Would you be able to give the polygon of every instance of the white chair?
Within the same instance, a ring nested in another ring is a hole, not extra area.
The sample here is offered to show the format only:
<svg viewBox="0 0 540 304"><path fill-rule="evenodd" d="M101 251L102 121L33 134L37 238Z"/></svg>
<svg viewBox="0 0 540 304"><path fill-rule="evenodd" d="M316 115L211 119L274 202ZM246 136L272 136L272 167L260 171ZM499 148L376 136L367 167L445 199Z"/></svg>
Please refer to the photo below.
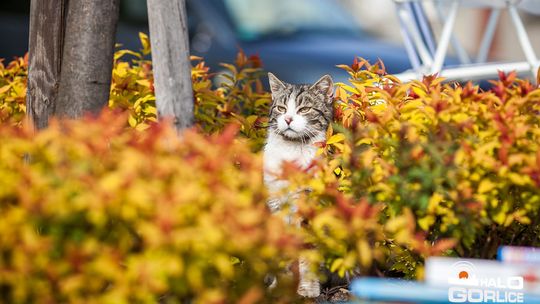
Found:
<svg viewBox="0 0 540 304"><path fill-rule="evenodd" d="M418 79L427 74L437 74L450 80L470 80L495 78L500 70L506 72L515 71L535 77L540 65L518 11L518 7L534 12L540 12L540 0L401 0L392 0L395 2L405 46L411 62L412 70L396 75L401 81L409 81L413 79ZM473 61L453 34L454 27L458 12L461 7L480 7L490 9L491 13L475 59ZM525 56L525 61L511 62L487 62L487 56L493 40L496 28L503 10L508 12L521 48ZM436 39L432 31L432 27L425 13L424 4L429 1L433 3L438 12L438 17L443 25L439 39ZM451 43L460 62L455 66L445 66L444 63Z"/></svg>

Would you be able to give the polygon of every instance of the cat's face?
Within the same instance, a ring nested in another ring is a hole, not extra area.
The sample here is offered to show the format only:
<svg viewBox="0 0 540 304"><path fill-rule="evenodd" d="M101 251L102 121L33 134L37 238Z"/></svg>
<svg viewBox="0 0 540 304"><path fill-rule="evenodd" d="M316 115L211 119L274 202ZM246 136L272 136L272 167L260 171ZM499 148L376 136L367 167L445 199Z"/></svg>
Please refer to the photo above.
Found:
<svg viewBox="0 0 540 304"><path fill-rule="evenodd" d="M270 72L269 75L269 81L272 94L273 103L270 109L269 132L273 132L287 140L306 143L313 139L319 138L320 139L324 138L325 132L333 118L333 81L329 75L324 76L312 85L300 84L289 84L280 80Z"/></svg>

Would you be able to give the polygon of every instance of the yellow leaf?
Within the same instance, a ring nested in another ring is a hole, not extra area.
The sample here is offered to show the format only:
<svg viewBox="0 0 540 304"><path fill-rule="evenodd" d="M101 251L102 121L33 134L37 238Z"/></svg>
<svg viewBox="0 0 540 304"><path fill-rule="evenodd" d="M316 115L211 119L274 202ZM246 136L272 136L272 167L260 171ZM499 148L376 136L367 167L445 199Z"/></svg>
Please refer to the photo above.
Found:
<svg viewBox="0 0 540 304"><path fill-rule="evenodd" d="M416 86L412 86L412 89L415 94L421 97L425 97L427 94L425 90L421 88Z"/></svg>
<svg viewBox="0 0 540 304"><path fill-rule="evenodd" d="M368 145L372 145L373 143L373 139L369 138L363 138L359 140L356 144L356 146L360 146L364 144Z"/></svg>
<svg viewBox="0 0 540 304"><path fill-rule="evenodd" d="M338 133L330 137L327 141L327 143L328 145L333 144L344 141L345 137L345 135L341 133Z"/></svg>
<svg viewBox="0 0 540 304"><path fill-rule="evenodd" d="M2 94L6 92L10 89L10 85L8 85L10 84L6 85L0 88L0 94Z"/></svg>
<svg viewBox="0 0 540 304"><path fill-rule="evenodd" d="M343 88L341 87L337 87L335 93L335 97L340 100L344 100L343 101L347 100L348 96L348 95L347 91Z"/></svg>
<svg viewBox="0 0 540 304"><path fill-rule="evenodd" d="M400 112L405 113L412 111L417 110L425 106L422 100L412 100L405 103L405 104L400 110Z"/></svg>
<svg viewBox="0 0 540 304"><path fill-rule="evenodd" d="M334 260L331 265L330 270L332 272L336 272L342 265L344 260L342 259L344 258L339 258L335 260Z"/></svg>
<svg viewBox="0 0 540 304"><path fill-rule="evenodd" d="M458 123L461 123L465 121L469 118L467 114L465 113L456 113L458 114L454 114L452 117L453 120Z"/></svg>
<svg viewBox="0 0 540 304"><path fill-rule="evenodd" d="M130 114L128 118L128 122L131 127L135 127L137 125L137 121L135 117L134 116Z"/></svg>
<svg viewBox="0 0 540 304"><path fill-rule="evenodd" d="M494 189L496 185L488 179L485 179L481 181L478 187L478 192L481 193L485 193Z"/></svg>
<svg viewBox="0 0 540 304"><path fill-rule="evenodd" d="M114 55L114 59L115 61L119 59L125 55L131 55L135 57L139 58L142 56L138 53L133 51L127 50L118 50L120 51L116 51ZM120 62L119 64L121 64Z"/></svg>
<svg viewBox="0 0 540 304"><path fill-rule="evenodd" d="M233 264L231 262L229 257L223 254L219 254L213 258L214 264L221 274L226 278L230 278L234 275Z"/></svg>
<svg viewBox="0 0 540 304"><path fill-rule="evenodd" d="M372 260L372 252L370 247L368 243L365 239L360 239L357 243L357 249L360 261L361 266L365 268L367 268L371 266Z"/></svg>
<svg viewBox="0 0 540 304"><path fill-rule="evenodd" d="M512 172L510 173L508 173L508 177L514 184L522 186L527 184L531 182L528 176L526 175L522 175Z"/></svg>
<svg viewBox="0 0 540 304"><path fill-rule="evenodd" d="M253 125L258 118L258 116L256 115L251 115L246 118L246 122L251 126Z"/></svg>
<svg viewBox="0 0 540 304"><path fill-rule="evenodd" d="M145 112L146 114L150 114L157 115L157 111L156 107L151 106L146 108L142 111Z"/></svg>
<svg viewBox="0 0 540 304"><path fill-rule="evenodd" d="M146 55L150 54L151 50L150 41L148 35L147 35L144 33L140 32L139 34L139 38L141 42L143 48L142 51L143 54Z"/></svg>
<svg viewBox="0 0 540 304"><path fill-rule="evenodd" d="M348 92L355 93L355 94L359 94L362 92L360 92L355 88L350 86L343 83L339 83L338 85L338 89L342 89Z"/></svg>
<svg viewBox="0 0 540 304"><path fill-rule="evenodd" d="M417 220L418 224L422 230L426 231L429 230L430 226L435 222L435 217L431 215L427 215L429 216L426 216Z"/></svg>
<svg viewBox="0 0 540 304"><path fill-rule="evenodd" d="M334 147L338 149L337 150L343 153L344 151L345 153L345 147L347 147L343 144L339 143L335 143L332 145L336 146Z"/></svg>
<svg viewBox="0 0 540 304"><path fill-rule="evenodd" d="M437 193L434 193L429 200L428 207L428 212L430 212L430 213L435 211L437 206L438 206L443 199L444 198L441 194Z"/></svg>
<svg viewBox="0 0 540 304"><path fill-rule="evenodd" d="M525 214L528 212L522 209L515 212L514 213L514 218L519 222L522 224L527 225L531 224L531 219Z"/></svg>
<svg viewBox="0 0 540 304"><path fill-rule="evenodd" d="M139 131L143 131L149 128L150 126L148 124L142 123L138 125L134 128Z"/></svg>
<svg viewBox="0 0 540 304"><path fill-rule="evenodd" d="M330 124L326 132L326 138L330 138L333 134L333 128L331 124Z"/></svg>
<svg viewBox="0 0 540 304"><path fill-rule="evenodd" d="M502 225L506 222L506 213L504 212L499 212L499 213L495 215L493 219L497 224Z"/></svg>
<svg viewBox="0 0 540 304"><path fill-rule="evenodd" d="M142 86L146 87L150 87L151 84L149 80L147 79L140 79L142 80L137 80L136 83Z"/></svg>

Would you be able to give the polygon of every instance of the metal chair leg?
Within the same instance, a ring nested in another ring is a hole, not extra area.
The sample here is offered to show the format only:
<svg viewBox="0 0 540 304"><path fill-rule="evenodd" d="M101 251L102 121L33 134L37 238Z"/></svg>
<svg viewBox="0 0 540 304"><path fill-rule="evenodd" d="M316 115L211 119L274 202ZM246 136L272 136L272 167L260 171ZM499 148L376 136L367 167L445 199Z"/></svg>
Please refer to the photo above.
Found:
<svg viewBox="0 0 540 304"><path fill-rule="evenodd" d="M516 30L516 33L527 61L531 66L531 73L534 77L537 71L540 64L530 41L528 35L515 5L509 3L508 9L510 16Z"/></svg>
<svg viewBox="0 0 540 304"><path fill-rule="evenodd" d="M460 5L459 1L454 1L451 6L448 18L444 25L440 40L435 55L433 64L431 67L431 74L439 73L441 70L445 59L455 23L457 15L458 10Z"/></svg>

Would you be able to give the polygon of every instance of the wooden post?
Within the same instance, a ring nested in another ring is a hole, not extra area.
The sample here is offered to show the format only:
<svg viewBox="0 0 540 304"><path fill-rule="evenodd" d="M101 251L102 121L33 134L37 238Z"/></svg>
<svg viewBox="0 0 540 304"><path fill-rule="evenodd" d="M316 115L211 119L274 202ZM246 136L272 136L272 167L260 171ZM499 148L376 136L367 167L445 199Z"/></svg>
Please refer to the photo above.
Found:
<svg viewBox="0 0 540 304"><path fill-rule="evenodd" d="M46 127L50 116L54 113L54 109L58 92L60 77L63 43L65 14L65 4L66 0L32 0L30 10L29 60L27 100L26 99L28 117L35 127L39 129Z"/></svg>
<svg viewBox="0 0 540 304"><path fill-rule="evenodd" d="M107 104L109 98L116 30L119 12L119 0L68 0L66 15L66 25L59 93L55 110L55 114L62 117L76 118L88 112L96 114Z"/></svg>
<svg viewBox="0 0 540 304"><path fill-rule="evenodd" d="M193 107L193 97L191 79L191 64L189 58L189 49L185 0L147 0L148 12L154 76L158 117L173 117L177 131L192 126L194 120Z"/></svg>

